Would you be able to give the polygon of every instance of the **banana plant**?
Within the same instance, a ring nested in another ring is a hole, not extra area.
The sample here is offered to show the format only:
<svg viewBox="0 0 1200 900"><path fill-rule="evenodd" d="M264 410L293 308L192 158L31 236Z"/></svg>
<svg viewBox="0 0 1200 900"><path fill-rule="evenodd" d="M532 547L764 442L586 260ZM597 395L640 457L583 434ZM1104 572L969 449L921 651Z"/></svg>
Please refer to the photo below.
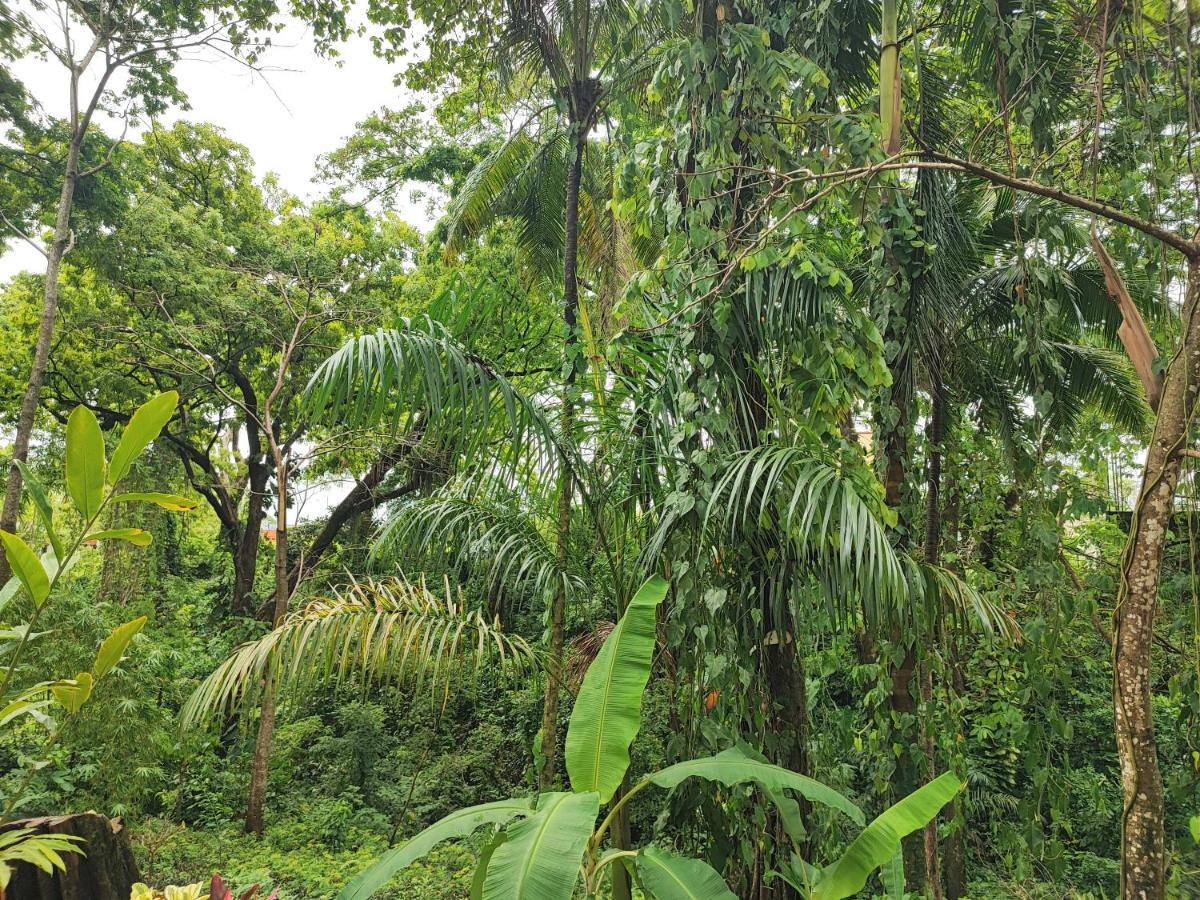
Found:
<svg viewBox="0 0 1200 900"><path fill-rule="evenodd" d="M114 504L151 504L176 512L194 509L193 501L165 492L120 492L120 484L142 452L158 437L178 405L178 394L173 391L155 395L132 414L110 459L106 457L103 433L94 414L82 405L71 412L66 425L64 486L67 495L83 523L65 538L57 525L49 491L17 460L48 546L40 556L21 536L0 530L0 542L13 575L0 590L0 613L23 592L33 609L26 622L0 630L0 728L12 728L27 716L46 730L43 755L57 742L104 680L119 664L134 637L145 627L145 615L119 625L101 642L92 666L73 677L41 681L13 692L14 683L29 643L47 633L36 631L40 620L53 601L55 589L83 546L103 541L120 540L142 548L151 544L151 533L135 527L99 528L103 513ZM8 885L15 863L28 862L49 874L66 868L61 854L82 851L75 836L41 834L17 827L0 834L0 889ZM2 804L0 828L7 824L42 764L35 764Z"/></svg>
<svg viewBox="0 0 1200 900"><path fill-rule="evenodd" d="M714 756L683 761L645 776L617 798L630 764L630 748L640 728L642 697L649 679L655 645L657 609L668 589L667 581L655 575L640 587L583 678L570 721L565 744L565 762L572 789L487 803L455 811L374 862L339 893L339 900L364 900L383 888L396 873L419 859L442 841L465 837L486 826L493 830L481 853L473 881L471 897L483 900L570 900L582 882L587 897L597 896L610 866L623 865L633 874L646 895L657 900L734 900L735 896L718 872L708 864L651 845L638 850L604 848L605 838L618 812L636 796L651 787L670 789L693 777L729 786L753 782L769 797L781 797L785 790L838 810L861 826L865 819L860 809L842 794L810 778L770 764L735 747ZM828 900L846 896L861 872L864 884L869 871L895 857L901 836L923 825L927 805L905 807L903 814L893 812L909 801L903 801L866 828L837 863L815 876L815 884L826 892L811 895Z"/></svg>

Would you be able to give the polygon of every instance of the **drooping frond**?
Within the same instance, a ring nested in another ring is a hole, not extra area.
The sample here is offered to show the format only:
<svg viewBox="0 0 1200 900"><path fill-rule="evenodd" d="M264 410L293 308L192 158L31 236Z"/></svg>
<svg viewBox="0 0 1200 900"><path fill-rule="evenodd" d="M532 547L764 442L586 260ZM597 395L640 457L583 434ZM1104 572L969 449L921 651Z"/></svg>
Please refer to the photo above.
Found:
<svg viewBox="0 0 1200 900"><path fill-rule="evenodd" d="M1064 341L1046 342L1046 350L1055 363L1058 384L1053 387L1054 402L1049 415L1050 423L1057 433L1069 433L1086 407L1093 407L1122 430L1135 435L1147 433L1150 421L1150 411L1142 388L1125 355L1114 349Z"/></svg>
<svg viewBox="0 0 1200 900"><path fill-rule="evenodd" d="M383 580L354 582L333 597L312 602L262 638L242 645L199 686L184 706L182 718L185 728L250 706L261 698L264 684L271 684L282 692L300 693L321 681L343 682L352 676L367 683L384 683L403 679L437 688L476 676L485 665L526 668L533 662L533 653L521 637L504 634L498 622L488 620L480 611L468 608L461 596L436 596L423 585L397 577Z"/></svg>
<svg viewBox="0 0 1200 900"><path fill-rule="evenodd" d="M881 623L908 600L903 568L876 510L864 499L849 478L801 447L765 445L746 451L735 457L715 487L705 521L719 520L732 542L760 530L774 530L794 553L798 561L818 580L833 603L847 603L860 596L872 618Z"/></svg>
<svg viewBox="0 0 1200 900"><path fill-rule="evenodd" d="M535 139L524 131L519 131L485 157L472 171L446 211L448 233L445 252L451 255L461 250L464 242L478 235L499 218L512 217L517 223L519 245L538 276L551 277L561 269L564 238L564 200L570 143L563 129L552 128Z"/></svg>
<svg viewBox="0 0 1200 900"><path fill-rule="evenodd" d="M371 556L416 564L439 564L444 567L484 572L489 595L507 595L513 591L528 591L539 597L548 597L561 581L569 599L583 588L583 581L569 573L560 573L553 547L532 518L513 503L501 503L482 496L455 495L416 499L399 505L384 524L374 544Z"/></svg>
<svg viewBox="0 0 1200 900"><path fill-rule="evenodd" d="M418 423L441 453L474 456L484 445L495 442L502 444L492 455L510 470L520 465L555 466L562 457L553 426L544 411L483 359L458 343L443 325L428 317L402 319L395 328L378 330L349 340L319 367L308 384L306 401L314 417L327 423L355 428L380 427L395 429Z"/></svg>
<svg viewBox="0 0 1200 900"><path fill-rule="evenodd" d="M942 567L905 557L910 590L921 602L927 626L935 626L942 623L966 632L975 623L989 634L997 635L1011 642L1019 642L1021 638L1020 627L1010 613L973 588L954 573Z"/></svg>

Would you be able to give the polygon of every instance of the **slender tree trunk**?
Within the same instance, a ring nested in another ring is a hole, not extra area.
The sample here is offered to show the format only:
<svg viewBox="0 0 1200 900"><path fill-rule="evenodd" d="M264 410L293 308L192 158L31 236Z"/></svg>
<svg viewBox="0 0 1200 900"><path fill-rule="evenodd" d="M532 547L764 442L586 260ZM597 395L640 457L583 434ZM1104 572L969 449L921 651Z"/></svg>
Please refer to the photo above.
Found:
<svg viewBox="0 0 1200 900"><path fill-rule="evenodd" d="M908 429L911 418L911 359L905 350L889 364L893 374L892 394L888 401L894 404L898 412L895 423L883 431L884 481L885 503L897 513L899 520L897 543L902 550L907 546L912 526L903 501L903 489L911 452ZM890 637L893 648L902 648L903 654L899 663L888 663L891 683L890 710L903 751L897 760L894 789L897 799L920 787L922 773L907 744L918 742L917 733L903 723L915 721L918 710L911 688L917 666L917 649L912 637L902 634L898 627L892 627ZM923 839L918 833L906 837L902 842L906 884L918 891L925 881ZM904 337L892 314L887 333L903 344Z"/></svg>
<svg viewBox="0 0 1200 900"><path fill-rule="evenodd" d="M966 894L964 831L962 825L962 794L956 796L943 814L943 818L955 826L945 841L944 853L945 895L950 900L958 900ZM961 512L961 501L957 465L951 465L946 475L947 487L939 521L939 560L940 546L944 543L958 552L959 522ZM963 697L967 691L962 670L960 646L956 635L952 632L947 635L944 647L949 667L949 693L951 698ZM941 432L942 443L938 450L939 471L951 450L947 446L947 438L953 425L947 413L943 411ZM961 566L952 562L949 567L961 576ZM962 727L960 723L955 723L956 732ZM939 502L943 493L939 488Z"/></svg>
<svg viewBox="0 0 1200 900"><path fill-rule="evenodd" d="M942 440L944 429L945 407L944 388L935 372L932 378L931 393L931 414L926 428L927 455L924 557L926 564L937 565L940 559L941 527L941 512L940 501L942 458ZM927 782L936 778L936 751L932 719L934 695L932 672L927 658L920 664L920 686L923 709L921 720L922 741L925 755ZM933 900L943 900L938 851L937 817L934 817L923 829L924 861L928 884Z"/></svg>
<svg viewBox="0 0 1200 900"><path fill-rule="evenodd" d="M561 687L560 680L563 660L566 592L563 577L568 562L573 483L567 460L561 461L555 542L556 556L560 577L553 596L550 610L548 676L542 723L542 764L539 776L540 789L545 790L554 782L557 772L558 734L557 725ZM564 302L563 315L566 328L565 351L569 367L561 398L562 442L569 442L574 420L573 394L575 378L574 355L577 343L578 293L577 261L578 253L578 217L579 195L587 128L581 121L572 124L574 135L574 151L568 175L565 206L564 264Z"/></svg>
<svg viewBox="0 0 1200 900"><path fill-rule="evenodd" d="M16 462L26 462L40 399L40 392L44 381L57 313L59 298L59 279L62 261L68 251L71 240L70 220L79 173L79 161L85 128L76 124L69 144L57 212L53 239L47 250L47 262L43 292L43 303L29 377L22 400L13 442L12 459L7 479L3 504L0 508L0 529L11 532L15 531L20 508L22 477ZM0 553L0 584L8 580L10 571L6 558Z"/></svg>
<svg viewBox="0 0 1200 900"><path fill-rule="evenodd" d="M1153 628L1164 542L1174 505L1174 496L1180 473L1180 450L1187 446L1200 383L1200 253L1194 252L1188 261L1187 286L1183 308L1180 345L1166 372L1160 403L1144 466L1142 485L1133 510L1131 528L1123 557L1114 618L1114 687L1115 729L1122 783L1123 803L1120 890L1123 900L1159 900L1163 897L1166 861L1163 818L1163 786L1157 758L1152 713L1151 679Z"/></svg>
<svg viewBox="0 0 1200 900"><path fill-rule="evenodd" d="M261 837L263 832L269 760L276 720L276 700L274 683L268 682L265 686L251 769L251 775L245 825L245 832ZM287 465L285 457L274 437L270 437L275 463L277 491L276 534L274 560L274 594L272 627L279 627L286 615L290 596L287 557ZM272 430L268 419L267 430Z"/></svg>

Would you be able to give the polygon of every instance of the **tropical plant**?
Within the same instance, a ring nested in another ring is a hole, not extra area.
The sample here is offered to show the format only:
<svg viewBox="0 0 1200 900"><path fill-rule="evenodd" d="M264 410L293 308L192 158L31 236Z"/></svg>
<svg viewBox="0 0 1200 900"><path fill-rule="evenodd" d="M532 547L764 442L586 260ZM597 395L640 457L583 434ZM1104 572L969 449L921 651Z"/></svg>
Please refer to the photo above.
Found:
<svg viewBox="0 0 1200 900"><path fill-rule="evenodd" d="M118 666L131 642L146 624L144 615L116 627L100 645L90 668L70 678L41 681L13 690L28 670L22 663L31 644L48 633L36 630L64 573L71 568L84 544L120 540L142 548L151 544L151 533L136 527L100 528L102 516L113 504L151 504L170 511L187 511L196 505L186 497L160 492L121 492L118 487L140 455L157 438L175 410L179 395L169 391L151 398L131 415L111 458L106 458L103 433L93 412L81 406L72 411L67 422L65 448L65 490L83 525L65 539L55 523L50 493L18 460L48 547L40 557L20 536L0 530L0 541L13 576L0 591L0 610L9 607L21 594L33 608L25 623L0 631L4 660L0 667L0 695L5 705L0 711L0 727L13 729L28 716L47 732L40 754L43 758L55 746L106 677ZM75 836L41 834L17 827L0 836L0 883L8 883L14 862L26 861L48 872L65 868L62 852L81 852ZM24 777L4 800L0 826L7 824L24 797L36 773L51 761L42 758L30 764Z"/></svg>
<svg viewBox="0 0 1200 900"><path fill-rule="evenodd" d="M423 686L446 691L489 664L517 672L530 670L535 656L522 637L505 634L498 622L469 607L460 591L457 599L446 581L444 597L433 594L422 582L412 583L399 576L380 580L353 581L329 598L314 600L258 640L243 644L196 689L181 711L184 728L203 724L220 715L253 708L266 690L301 693L320 682L343 681L353 676L371 684L406 679L417 689Z"/></svg>
<svg viewBox="0 0 1200 900"><path fill-rule="evenodd" d="M612 803L630 765L630 748L640 728L642 699L651 672L656 642L657 610L669 587L665 580L655 575L636 593L589 668L578 693L566 739L566 766L573 790L498 801L456 811L388 853L353 880L339 895L340 900L364 900L383 888L391 877L444 840L466 836L487 824L495 828L481 855L473 883L478 896L535 900L570 900L581 878L589 897L597 896L607 868L616 864L626 867L651 897L667 900L702 897L717 900L734 897L717 871L701 860L684 858L659 847L606 850L602 847L616 817L635 795L652 786L670 789L693 777L729 786L753 782L774 798L788 790L844 813L859 825L864 821L860 809L840 793L809 778L770 764L734 746L714 756L677 763L643 777ZM901 836L926 824L962 785L949 773L887 812L867 826L843 856L825 871L815 873L814 899L839 900L861 889L871 871L895 857ZM611 803L606 815L597 825L600 808Z"/></svg>

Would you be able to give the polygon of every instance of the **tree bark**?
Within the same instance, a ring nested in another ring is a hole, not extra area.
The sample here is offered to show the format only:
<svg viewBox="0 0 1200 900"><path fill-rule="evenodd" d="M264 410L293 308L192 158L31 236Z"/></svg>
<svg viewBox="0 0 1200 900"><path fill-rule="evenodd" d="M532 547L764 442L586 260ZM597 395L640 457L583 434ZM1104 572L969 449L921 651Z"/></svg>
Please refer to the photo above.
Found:
<svg viewBox="0 0 1200 900"><path fill-rule="evenodd" d="M22 477L16 462L26 462L46 371L59 301L59 278L62 261L68 251L71 240L70 222L76 186L79 178L79 161L86 125L73 122L73 130L68 149L53 238L47 252L47 262L43 292L43 302L30 372L20 409L13 441L12 460L8 473L3 504L0 508L0 529L11 532L15 531L20 508ZM0 583L7 581L11 573L6 559L0 554ZM75 94L75 75L72 75L72 96Z"/></svg>
<svg viewBox="0 0 1200 900"><path fill-rule="evenodd" d="M83 853L62 853L65 870L50 875L28 863L17 863L11 881L3 894L9 900L128 900L134 883L141 879L128 836L119 818L111 820L95 811L71 815L22 820L9 823L3 829L28 828L39 834L75 835L84 839Z"/></svg>
<svg viewBox="0 0 1200 900"><path fill-rule="evenodd" d="M251 777L245 824L245 831L261 838L263 832L269 759L276 719L276 697L274 684L268 681L264 688L260 717L251 768ZM286 617L290 596L287 550L287 461L273 434L273 429L268 418L267 429L275 462L277 501L274 564L274 590L272 628L278 627Z"/></svg>
<svg viewBox="0 0 1200 900"><path fill-rule="evenodd" d="M558 742L557 727L561 673L563 661L566 593L563 577L568 560L573 484L567 460L563 458L559 480L555 548L560 577L552 599L549 626L548 684L543 709L542 734L542 764L539 776L539 787L545 791L556 778ZM587 126L582 122L574 122L571 127L574 134L573 154L566 187L564 249L564 322L566 327L565 354L569 366L561 398L562 442L568 443L573 428L574 412L572 395L575 379L574 352L577 342L578 294L577 260L578 256L578 208L583 156L586 143Z"/></svg>
<svg viewBox="0 0 1200 900"><path fill-rule="evenodd" d="M1114 617L1114 687L1115 729L1121 776L1123 800L1120 890L1123 900L1160 900L1164 895L1166 861L1163 816L1164 799L1154 735L1151 681L1153 630L1162 556L1180 472L1180 451L1187 446L1200 380L1200 254L1195 248L1189 257L1180 343L1166 372L1159 407L1144 466L1142 485L1133 509L1131 528L1123 556Z"/></svg>
<svg viewBox="0 0 1200 900"><path fill-rule="evenodd" d="M942 441L944 430L945 408L944 388L937 373L931 375L931 414L926 428L927 448L924 554L925 563L938 566L940 560L941 522L940 496L942 463ZM920 688L923 707L920 728L926 763L926 777L928 783L936 778L936 748L931 719L934 697L932 673L928 659L923 659L920 666ZM924 863L929 889L933 900L942 900L943 896L938 848L937 816L923 828Z"/></svg>

